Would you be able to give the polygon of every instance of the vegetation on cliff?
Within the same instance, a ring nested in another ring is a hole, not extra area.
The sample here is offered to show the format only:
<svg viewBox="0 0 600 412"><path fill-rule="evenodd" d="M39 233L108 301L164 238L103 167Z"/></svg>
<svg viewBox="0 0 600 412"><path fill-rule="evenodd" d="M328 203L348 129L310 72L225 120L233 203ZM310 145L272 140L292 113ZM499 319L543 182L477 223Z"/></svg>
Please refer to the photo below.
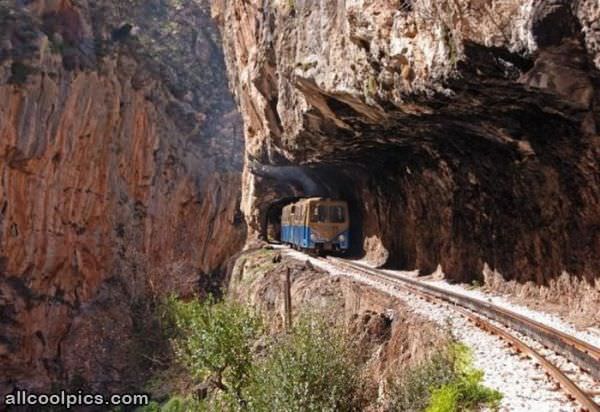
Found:
<svg viewBox="0 0 600 412"><path fill-rule="evenodd" d="M266 356L258 361L253 380L248 389L249 409L256 411L285 410L294 411L339 411L360 410L369 404L369 398L374 399L373 389L361 374L361 356L359 350L353 343L350 336L338 326L327 324L315 315L308 314L301 318L288 334L277 337L267 350Z"/></svg>
<svg viewBox="0 0 600 412"><path fill-rule="evenodd" d="M303 313L291 329L283 333L271 332L260 315L245 305L226 300L217 302L212 299L185 302L171 297L166 306L175 326L173 345L177 360L185 369L192 382L187 392L149 405L145 411L193 411L216 410L239 411L355 411L370 408L388 411L424 410L433 412L477 409L481 404L494 408L501 397L499 393L481 385L483 373L473 368L468 348L454 341L443 345L428 359L412 368L388 378L385 400L377 393L377 383L366 372L368 356L342 325L329 323L316 313Z"/></svg>
<svg viewBox="0 0 600 412"><path fill-rule="evenodd" d="M253 345L262 332L262 323L260 317L248 308L228 301L214 302L211 298L202 303L196 301L184 302L172 298L168 303L172 310L178 334L174 340L175 354L194 378L205 383L207 389L220 391L223 395L223 399L227 404L243 406L247 403L243 392L252 379L253 369Z"/></svg>
<svg viewBox="0 0 600 412"><path fill-rule="evenodd" d="M477 410L481 404L495 410L503 396L497 391L486 387L482 384L484 372L473 367L470 348L455 341L450 341L446 346L415 367L405 370L390 378L389 411L408 411L447 412Z"/></svg>

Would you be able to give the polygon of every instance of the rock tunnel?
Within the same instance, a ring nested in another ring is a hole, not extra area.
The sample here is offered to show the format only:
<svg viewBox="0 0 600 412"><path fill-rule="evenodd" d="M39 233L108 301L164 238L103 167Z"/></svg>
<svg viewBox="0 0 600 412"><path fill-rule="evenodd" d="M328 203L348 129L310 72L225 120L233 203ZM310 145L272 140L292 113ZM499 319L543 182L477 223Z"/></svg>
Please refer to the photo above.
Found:
<svg viewBox="0 0 600 412"><path fill-rule="evenodd" d="M261 183L272 201L265 204L265 223L262 235L276 239L281 208L301 197L314 195L342 199L348 201L351 217L351 256L366 258L376 264L404 270L419 269L422 274L432 273L439 265L456 280L480 279L485 264L512 278L544 284L547 272L592 273L594 269L588 255L598 246L598 233L594 229L590 203L593 199L590 165L594 162L594 147L580 135L579 125L559 115L551 115L540 110L515 110L504 125L489 123L486 135L447 120L418 144L389 142L355 151L334 152L331 157L302 167L303 173L315 183L316 192L305 192L297 183L278 181L276 185L268 176ZM520 138L503 137L504 132ZM394 129L387 129L386 134L392 136Z"/></svg>
<svg viewBox="0 0 600 412"><path fill-rule="evenodd" d="M477 110L453 104L441 107L435 115L389 120L379 125L365 124L357 120L358 114L342 104L335 106L339 116L361 132L362 140L345 140L345 131L337 131L329 151L317 154L303 153L311 161L294 169L302 171L303 178L312 181L308 191L305 185L279 178L276 185L266 176L264 189L274 201L267 204L269 220L278 215L284 205L299 197L316 195L343 199L349 202L352 223L351 232L352 255L366 258L376 264L406 270L418 269L422 274L432 273L439 266L455 280L466 281L481 279L484 265L495 269L508 278L544 284L549 273L557 275L565 271L592 279L598 271L598 261L589 258L600 246L597 217L598 141L587 130L590 113L579 106L554 97L525 90L491 85L485 94L502 96L504 107L493 101ZM310 149L319 145L308 134L302 146ZM468 98L471 91L464 90L463 98Z"/></svg>
<svg viewBox="0 0 600 412"><path fill-rule="evenodd" d="M600 146L597 133L600 74L576 13L565 1L538 3L528 16L533 52L522 52L507 39L504 45L494 46L467 39L475 32L466 33L450 52L460 53L460 58L441 60L431 67L401 59L386 48L394 32L376 33L355 47L352 36L364 28L349 16L338 20L343 28L323 27L324 34L342 32L327 44L355 54L342 65L333 67L321 62L291 67L293 62L320 52L322 46L315 38L296 35L306 26L297 24L298 17L313 18L308 6L292 20L276 15L257 21L279 39L276 45L256 39L261 49L249 58L244 49L237 50L244 59L252 58L256 65L248 77L234 77L251 140L248 151L260 167L253 167L252 206L245 211L250 230L263 236L286 202L304 196L326 196L348 200L351 209L353 254L393 268L432 273L439 265L449 278L461 281L479 280L486 265L512 280L543 285L565 272L592 281L600 271L600 192ZM398 25L420 16L394 14ZM410 39L421 36L429 42L428 33L410 32ZM447 37L432 40L446 46L452 40ZM430 70L436 70L441 79L432 80ZM302 50L301 56L289 54L290 50ZM332 6L327 12L343 13ZM562 21L561 30L556 30L556 21ZM515 19L508 13L507 24Z"/></svg>
<svg viewBox="0 0 600 412"><path fill-rule="evenodd" d="M265 226L260 234L268 241L271 242L279 242L281 239L281 215L283 207L287 205L295 202L302 197L285 197L270 204L267 208L265 220Z"/></svg>

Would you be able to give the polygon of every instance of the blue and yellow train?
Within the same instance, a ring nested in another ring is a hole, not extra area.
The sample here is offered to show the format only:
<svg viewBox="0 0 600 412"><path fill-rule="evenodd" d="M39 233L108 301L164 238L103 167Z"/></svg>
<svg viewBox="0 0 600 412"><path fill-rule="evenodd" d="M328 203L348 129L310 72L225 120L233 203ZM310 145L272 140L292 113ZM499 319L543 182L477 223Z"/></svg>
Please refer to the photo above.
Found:
<svg viewBox="0 0 600 412"><path fill-rule="evenodd" d="M320 198L306 198L284 207L282 211L281 224L281 241L296 248L319 253L327 251L346 251L349 247L349 222L348 207L345 201Z"/></svg>

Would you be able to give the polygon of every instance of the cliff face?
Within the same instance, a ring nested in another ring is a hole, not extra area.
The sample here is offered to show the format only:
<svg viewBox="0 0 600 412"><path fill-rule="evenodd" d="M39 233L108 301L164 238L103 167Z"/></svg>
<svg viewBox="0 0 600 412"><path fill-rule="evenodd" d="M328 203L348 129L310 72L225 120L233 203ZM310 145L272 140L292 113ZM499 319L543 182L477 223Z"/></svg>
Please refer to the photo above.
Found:
<svg viewBox="0 0 600 412"><path fill-rule="evenodd" d="M283 203L301 195L342 196L350 201L353 221L352 239L357 250L376 262L431 273L439 264L451 278L465 280L480 278L485 263L508 279L544 284L563 272L592 281L600 272L600 144L597 132L599 9L594 1L434 1L430 0L392 1L364 0L337 2L316 0L232 2L217 2L212 10L222 24L228 70L244 116L248 163L244 175L243 209L248 220L251 238L265 235Z"/></svg>
<svg viewBox="0 0 600 412"><path fill-rule="evenodd" d="M174 290L184 294L213 287L226 259L242 247L245 230L239 208L243 144L241 121L228 90L218 32L204 3L185 1L177 8L165 1L81 2L40 0L25 2L3 2L0 6L0 234L0 395L16 388L47 389L52 385L84 384L96 390L121 390L143 380L136 334L152 333L147 306L157 297Z"/></svg>

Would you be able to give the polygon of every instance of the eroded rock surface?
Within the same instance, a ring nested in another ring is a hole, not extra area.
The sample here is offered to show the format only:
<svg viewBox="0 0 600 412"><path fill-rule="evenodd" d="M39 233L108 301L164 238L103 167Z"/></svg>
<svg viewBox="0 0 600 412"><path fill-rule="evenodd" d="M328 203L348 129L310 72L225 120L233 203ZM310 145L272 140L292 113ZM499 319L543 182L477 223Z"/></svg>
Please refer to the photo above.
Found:
<svg viewBox="0 0 600 412"><path fill-rule="evenodd" d="M148 308L155 297L174 291L185 294L214 287L227 258L241 248L245 232L239 208L243 144L241 120L227 86L218 32L205 2L181 2L179 9L164 1L91 2L39 1L0 3L0 240L0 395L18 387L45 391L52 387L73 387L116 392L137 385L147 377L143 356L150 355L155 343L146 341L147 347L141 347L138 337L150 337L154 332Z"/></svg>
<svg viewBox="0 0 600 412"><path fill-rule="evenodd" d="M310 194L306 187L316 187L319 195L348 198L354 222L351 238L359 254L374 250L374 262L387 255L389 265L430 274L439 266L452 279L469 281L480 276L485 263L508 279L543 284L565 272L591 282L600 272L600 142L597 132L599 9L595 1L516 1L435 1L431 0L391 1L363 0L336 2L323 0L255 1L216 1L212 11L222 24L229 74L244 116L248 164L244 174L243 210L249 223L250 238L265 235L274 202ZM294 176L267 172L279 166L298 170ZM312 178L312 186L299 179L299 172Z"/></svg>

